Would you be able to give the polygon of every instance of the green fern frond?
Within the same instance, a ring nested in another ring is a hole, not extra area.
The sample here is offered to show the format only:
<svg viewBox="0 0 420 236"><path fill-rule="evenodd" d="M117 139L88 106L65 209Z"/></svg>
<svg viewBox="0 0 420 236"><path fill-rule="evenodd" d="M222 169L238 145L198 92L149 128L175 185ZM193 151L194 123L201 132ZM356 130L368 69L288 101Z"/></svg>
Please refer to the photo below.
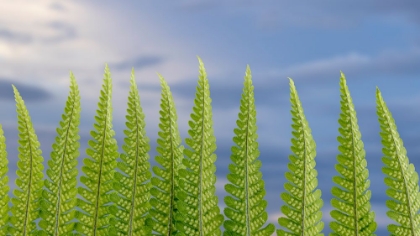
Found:
<svg viewBox="0 0 420 236"><path fill-rule="evenodd" d="M153 167L153 171L157 177L153 177L152 180L153 187L151 191L152 196L151 203L153 207L151 210L151 214L153 218L154 224L153 230L159 234L157 235L172 235L176 233L175 225L176 201L176 192L178 189L178 170L182 168L183 150L184 148L181 144L181 140L177 124L177 116L174 101L169 87L163 77L159 75L162 88L161 111L160 123L159 126L162 131L158 133L161 139L158 139L158 144L157 151L162 156L156 156L156 161L163 167L161 168L157 166Z"/></svg>
<svg viewBox="0 0 420 236"><path fill-rule="evenodd" d="M15 86L12 85L14 90L18 116L19 144L19 157L16 183L17 187L14 191L14 196L11 201L12 201L13 205L11 209L12 215L10 219L12 226L10 229L10 234L15 235L24 236L36 233L36 221L39 215L39 202L43 185L43 159L40 145L31 121L29 113L25 105L23 100Z"/></svg>
<svg viewBox="0 0 420 236"><path fill-rule="evenodd" d="M79 221L77 225L77 231L85 235L95 236L98 235L106 235L108 230L109 222L109 195L113 190L114 175L116 164L116 159L118 156L118 147L114 137L115 133L112 127L112 86L111 75L108 67L106 64L103 83L98 104L97 116L95 116L95 120L94 129L90 132L92 139L88 141L90 147L86 151L88 157L83 160L84 165L82 168L83 176L79 179L86 187L79 187L78 192L83 199L79 198L77 205L82 210L77 213L76 217Z"/></svg>
<svg viewBox="0 0 420 236"><path fill-rule="evenodd" d="M285 175L287 181L284 186L286 192L281 193L281 197L285 203L281 208L282 213L286 216L278 218L278 223L285 228L289 230L289 232L282 229L277 230L277 235L296 235L315 236L323 235L321 232L325 224L321 221L322 215L321 208L323 204L321 197L321 190L316 188L318 184L315 158L316 154L316 145L311 134L311 130L305 117L304 112L293 81L290 77L290 99L292 107L291 111L293 123L291 127L295 130L291 132L295 138L290 139L292 143L291 150L295 155L289 155L290 163L287 165L290 172L286 172Z"/></svg>
<svg viewBox="0 0 420 236"><path fill-rule="evenodd" d="M386 165L381 169L386 176L384 180L385 184L389 187L385 193L392 199L386 201L386 206L390 209L387 213L388 217L398 223L398 225L392 224L388 225L388 231L394 236L407 235L416 236L420 235L420 196L418 183L419 179L418 175L413 164L409 162L403 142L399 135L395 122L378 88L377 87L376 92L377 114L381 130L380 135L382 139L383 149L383 153L382 162Z"/></svg>
<svg viewBox="0 0 420 236"><path fill-rule="evenodd" d="M341 154L337 156L338 164L334 167L340 175L333 177L333 181L339 186L332 187L332 194L335 198L331 199L331 205L336 209L331 211L331 216L335 221L330 222L330 227L332 231L331 236L338 236L342 235L349 236L371 236L375 232L377 225L374 221L375 215L371 210L370 200L372 191L368 190L370 183L368 179L369 174L365 157L365 152L363 143L361 139L361 134L358 127L356 114L350 93L346 83L345 75L341 73L340 83L341 101L341 113L338 121L340 125L339 131L341 136L336 137L340 144L338 148Z"/></svg>
<svg viewBox="0 0 420 236"><path fill-rule="evenodd" d="M275 228L273 224L269 224L263 228L262 227L267 221L268 215L265 210L267 206L267 201L263 199L265 195L264 183L260 169L262 163L257 159L259 154L257 138L256 113L251 73L249 66L247 66L242 97L240 101L241 104L237 122L238 128L233 130L236 135L233 139L237 146L232 146L232 152L231 159L233 163L229 165L230 172L227 176L229 183L225 185L225 189L231 196L226 196L224 199L226 206L224 210L225 215L231 219L224 222L224 226L225 230L224 235L229 236L252 236L257 235L264 236L268 236L275 232Z"/></svg>
<svg viewBox="0 0 420 236"><path fill-rule="evenodd" d="M182 236L194 236L221 235L220 227L223 222L224 218L218 206L218 199L215 193L215 186L216 178L215 174L216 168L214 164L217 158L215 153L216 145L213 128L211 101L209 85L203 63L199 57L199 78L194 101L195 105L191 114L192 120L189 121L190 130L188 132L191 137L185 139L186 144L192 149L184 149L185 158L182 160L187 169L180 169L179 172L180 179L179 183L180 187L179 200L177 204L180 214L176 214L177 228Z"/></svg>
<svg viewBox="0 0 420 236"><path fill-rule="evenodd" d="M8 184L8 175L7 177L8 166L7 168L8 162L7 155L5 138L2 126L0 123L0 235L6 235L9 227L8 223L9 219L9 197L8 193L10 188Z"/></svg>
<svg viewBox="0 0 420 236"><path fill-rule="evenodd" d="M160 122L159 126L161 131L158 132L160 139L156 140L158 144L157 151L161 156L156 156L156 162L163 167L154 166L153 171L156 176L152 177L152 182L153 186L151 193L153 197L150 202L152 206L150 212L154 222L153 231L157 232L157 235L175 235L176 231L175 225L176 201L177 201L176 194L178 190L178 171L182 166L183 152L184 148L181 144L181 138L178 130L176 109L170 89L163 77L159 75L162 88L162 97L161 101Z"/></svg>
<svg viewBox="0 0 420 236"><path fill-rule="evenodd" d="M78 86L72 72L70 75L70 90L61 120L57 129L57 134L55 142L52 146L51 158L48 162L49 167L46 172L49 179L44 180L45 188L42 193L41 210L41 220L39 224L43 231L43 235L67 235L72 234L74 227L74 220L76 202L77 188L76 189L78 169L77 168L77 158L79 155L79 141L78 128L80 121L80 99Z"/></svg>
<svg viewBox="0 0 420 236"><path fill-rule="evenodd" d="M112 202L116 203L116 206L111 207L111 212L114 218L111 221L111 226L110 235L132 236L137 235L151 235L151 229L144 225L151 205L149 203L151 186L150 181L151 175L148 151L150 150L149 140L146 134L145 127L144 114L141 107L140 98L134 75L134 69L132 69L126 119L126 126L127 128L124 132L125 136L122 148L124 152L120 156L117 166L119 171L115 173L115 178L114 189L117 191L111 195Z"/></svg>

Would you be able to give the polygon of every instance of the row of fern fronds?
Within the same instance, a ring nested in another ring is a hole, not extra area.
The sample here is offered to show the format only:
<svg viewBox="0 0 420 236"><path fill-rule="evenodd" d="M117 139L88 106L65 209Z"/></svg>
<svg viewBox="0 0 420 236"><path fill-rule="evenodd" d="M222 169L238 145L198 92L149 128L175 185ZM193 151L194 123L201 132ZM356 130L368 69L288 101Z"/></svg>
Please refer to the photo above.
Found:
<svg viewBox="0 0 420 236"><path fill-rule="evenodd" d="M108 235L164 235L199 236L222 235L221 225L224 229L223 235L240 236L267 236L272 234L309 236L322 235L323 226L321 209L323 202L317 180L315 144L293 81L290 78L290 95L293 135L284 191L280 196L284 203L281 209L283 216L278 219L279 229L267 221L264 181L262 177L257 138L256 114L250 67L246 68L239 113L233 139L236 145L231 148L231 162L227 179L224 215L221 214L215 192L216 150L209 85L203 63L199 57L199 77L188 131L189 137L185 139L186 148L182 145L177 123L177 115L171 91L163 77L159 75L162 89L159 131L156 161L159 165L152 168L154 176L151 171L148 152L150 148L138 91L132 71L126 119L125 137L122 146L123 153L119 153L112 122L112 84L110 72L107 65L94 123L82 168L81 187L77 187L79 149L80 95L74 76L70 74L70 91L58 129L45 176L40 146L27 109L17 89L13 86L17 106L19 139L19 157L15 192L10 200L8 195L7 158L5 139L0 125L0 235L39 235ZM369 177L363 144L357 122L356 114L344 75L340 75L341 113L338 121L340 125L338 138L339 143L336 168L337 173L333 180L336 185L332 188L331 235L354 236L374 235L377 225L370 203ZM377 109L383 146L383 172L386 176L388 216L395 222L387 227L391 235L420 236L419 196L418 175L409 161L390 112L377 88Z"/></svg>

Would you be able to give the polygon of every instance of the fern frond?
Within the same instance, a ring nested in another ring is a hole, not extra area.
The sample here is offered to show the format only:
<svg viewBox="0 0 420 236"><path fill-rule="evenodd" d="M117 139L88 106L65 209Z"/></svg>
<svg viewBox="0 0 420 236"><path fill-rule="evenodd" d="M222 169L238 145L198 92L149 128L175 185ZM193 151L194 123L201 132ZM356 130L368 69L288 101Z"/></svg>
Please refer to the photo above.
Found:
<svg viewBox="0 0 420 236"><path fill-rule="evenodd" d="M156 162L163 167L154 166L153 171L156 176L152 177L153 188L150 190L153 197L150 202L152 206L150 212L154 222L153 231L157 232L157 235L174 235L176 232L175 226L176 200L176 193L178 190L178 171L182 166L183 152L184 148L181 144L181 138L178 130L176 109L170 89L163 77L159 75L162 88L160 118L160 122L159 126L161 131L158 132L160 139L156 140L158 144L157 151L161 156L156 156Z"/></svg>
<svg viewBox="0 0 420 236"><path fill-rule="evenodd" d="M335 221L330 222L330 227L332 231L331 236L338 236L342 235L349 236L371 236L375 232L377 225L374 221L375 215L371 210L370 200L372 191L368 190L370 183L368 179L369 174L365 157L365 152L363 143L361 139L361 134L358 127L356 114L350 93L346 83L345 75L341 73L340 83L341 101L341 113L338 121L340 125L339 131L341 136L336 137L340 144L338 148L341 154L337 156L338 163L334 167L340 175L333 177L333 181L339 186L332 187L332 194L335 198L331 199L331 205L336 209L331 211L331 216Z"/></svg>
<svg viewBox="0 0 420 236"><path fill-rule="evenodd" d="M8 223L9 219L9 197L8 193L10 188L8 184L8 175L7 177L8 166L7 168L8 162L7 155L5 138L2 126L0 123L0 235L6 235L9 227Z"/></svg>
<svg viewBox="0 0 420 236"><path fill-rule="evenodd" d="M203 63L199 57L199 79L195 97L193 110L189 124L190 128L188 132L191 137L185 139L186 144L192 149L184 149L185 158L182 160L187 169L179 169L180 182L179 183L180 187L179 200L177 204L180 214L176 214L177 228L182 236L196 236L221 235L220 227L223 222L224 218L218 206L218 199L215 193L215 186L216 178L215 174L216 168L214 164L217 158L214 152L216 148L215 138L213 128L210 92L209 85Z"/></svg>
<svg viewBox="0 0 420 236"><path fill-rule="evenodd" d="M41 210L41 220L39 224L43 231L43 235L67 235L72 234L74 227L74 220L76 202L77 188L76 189L78 169L77 168L77 158L79 155L79 141L78 128L80 121L80 99L78 86L72 72L70 75L70 90L62 118L57 129L57 134L55 142L52 146L51 158L48 162L49 167L46 172L48 177L44 182L45 188L42 193Z"/></svg>
<svg viewBox="0 0 420 236"><path fill-rule="evenodd" d="M321 232L325 224L321 221L322 215L321 208L323 204L321 197L321 189L316 189L318 184L315 158L316 154L316 145L311 134L311 130L305 117L304 112L293 81L290 77L290 99L292 107L291 111L293 123L291 127L295 130L291 132L295 138L290 139L292 143L291 150L295 155L289 155L289 160L288 169L291 171L285 173L286 181L284 187L287 192L282 192L281 197L285 203L281 208L282 213L286 216L278 218L278 223L289 231L281 229L277 230L277 235L296 235L315 236L323 235Z"/></svg>
<svg viewBox="0 0 420 236"><path fill-rule="evenodd" d="M376 92L377 114L381 130L380 135L382 139L383 149L383 153L382 162L386 165L381 169L386 176L384 181L388 188L386 193L391 199L387 200L386 204L389 209L387 213L388 217L395 221L399 225L393 224L388 225L388 230L391 234L396 236L405 235L415 236L420 235L420 196L418 183L419 179L418 175L413 164L409 162L403 142L399 135L395 122L378 88L377 87Z"/></svg>
<svg viewBox="0 0 420 236"><path fill-rule="evenodd" d="M115 172L115 178L114 189L117 191L111 196L112 202L117 204L110 209L113 216L111 223L110 235L132 236L137 235L151 235L151 229L144 225L151 205L149 203L151 186L150 181L151 175L148 151L150 150L149 140L146 134L145 127L144 114L141 107L140 98L134 76L134 70L133 68L131 76L126 119L126 126L124 142L122 147L124 152L120 154L120 158L117 164L118 171Z"/></svg>
<svg viewBox="0 0 420 236"><path fill-rule="evenodd" d="M231 220L225 220L224 225L225 230L224 235L229 236L257 236L268 236L274 233L275 229L274 225L270 223L265 228L261 227L267 222L268 215L265 210L267 206L267 201L263 199L265 195L264 183L260 169L262 162L257 159L259 154L257 138L256 113L251 73L249 66L247 66L242 97L240 101L240 110L237 122L238 128L233 130L236 135L233 139L237 146L233 146L231 158L232 162L229 166L230 173L227 176L229 183L225 185L225 190L232 196L226 196L224 199L226 206L224 210L225 215Z"/></svg>
<svg viewBox="0 0 420 236"><path fill-rule="evenodd" d="M106 235L108 230L109 222L109 195L113 190L114 175L116 164L116 159L118 156L118 147L114 137L115 133L112 127L112 86L111 75L108 67L106 64L103 83L98 104L97 116L95 116L95 120L94 129L90 132L92 139L88 141L90 147L86 151L88 157L83 160L84 165L82 168L83 176L79 179L86 187L78 187L78 192L82 198L78 198L78 207L82 210L77 213L76 217L79 221L77 225L77 231L83 234L92 236L101 235Z"/></svg>
<svg viewBox="0 0 420 236"><path fill-rule="evenodd" d="M11 201L12 201L13 205L11 209L12 215L10 219L12 226L10 229L10 234L15 235L24 236L36 233L36 225L35 220L37 220L39 215L39 201L43 185L43 161L42 152L40 148L40 144L34 130L29 113L25 105L23 100L15 86L12 85L14 90L18 116L19 144L19 157L16 183L17 187L14 191L14 196Z"/></svg>

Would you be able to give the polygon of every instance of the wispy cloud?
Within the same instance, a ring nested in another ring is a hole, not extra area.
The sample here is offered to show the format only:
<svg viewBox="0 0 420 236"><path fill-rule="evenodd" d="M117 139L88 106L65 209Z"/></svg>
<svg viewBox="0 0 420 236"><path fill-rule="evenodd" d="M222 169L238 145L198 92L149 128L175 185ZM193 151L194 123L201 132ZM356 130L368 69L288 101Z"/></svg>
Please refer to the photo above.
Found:
<svg viewBox="0 0 420 236"><path fill-rule="evenodd" d="M17 89L26 103L36 102L40 102L45 101L52 98L53 97L51 93L49 91L37 86L34 86L26 84L13 81L14 80L0 78L0 100L9 101L13 101L15 100L14 95L14 93L11 85L14 84Z"/></svg>
<svg viewBox="0 0 420 236"><path fill-rule="evenodd" d="M110 63L110 67L111 67L117 70L131 70L131 68L134 68L138 70L147 67L151 67L155 65L161 64L164 61L162 57L156 56L139 56L134 58L133 58L122 61L115 63Z"/></svg>

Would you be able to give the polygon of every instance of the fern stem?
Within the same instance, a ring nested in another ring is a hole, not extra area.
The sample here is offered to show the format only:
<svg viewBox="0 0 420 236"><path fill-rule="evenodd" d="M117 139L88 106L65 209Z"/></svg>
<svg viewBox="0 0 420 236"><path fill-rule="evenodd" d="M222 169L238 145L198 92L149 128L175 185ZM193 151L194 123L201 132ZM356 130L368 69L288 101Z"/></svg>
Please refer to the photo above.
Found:
<svg viewBox="0 0 420 236"><path fill-rule="evenodd" d="M250 213L249 204L249 169L248 171L249 165L249 158L248 160L249 152L249 148L250 148L248 144L249 134L249 129L247 128L245 132L245 148L245 178L245 201L246 207L245 205L246 229L246 235L252 236L251 235L252 231L251 230ZM247 94L247 102L248 104L247 109L248 107L247 116L247 127L250 127L250 120L251 100L249 92Z"/></svg>
<svg viewBox="0 0 420 236"><path fill-rule="evenodd" d="M175 191L175 183L176 169L175 162L174 149L173 142L176 140L173 140L173 136L177 134L173 134L172 128L169 129L169 134L171 139L170 144L171 155L170 159L172 160L171 163L171 177L170 175L171 181L171 195L174 195ZM173 222L174 220L174 213L173 209L175 208L175 204L174 197L170 197L170 203L169 210L170 208L169 215L169 219L167 224L168 226L168 234L166 235L170 236L175 230ZM169 123L177 122L172 120L173 116L169 115ZM167 102L167 106L169 107L171 106L169 98L166 102Z"/></svg>
<svg viewBox="0 0 420 236"><path fill-rule="evenodd" d="M203 117L203 119L201 119L201 131L200 135L201 135L199 162L199 180L198 191L199 189L198 198L198 209L199 215L198 213L199 219L199 232L200 236L206 236L202 233L204 233L203 226L203 213L202 200L203 196L202 191L203 182L202 180L203 166L202 168L203 162L203 155L204 135L204 124L205 126L204 120L205 114L205 110L206 109L202 109L202 112L201 117ZM204 93L202 93L202 107L204 108L205 106L205 100ZM200 74L204 74L201 67L200 68ZM203 90L207 89L203 86Z"/></svg>

